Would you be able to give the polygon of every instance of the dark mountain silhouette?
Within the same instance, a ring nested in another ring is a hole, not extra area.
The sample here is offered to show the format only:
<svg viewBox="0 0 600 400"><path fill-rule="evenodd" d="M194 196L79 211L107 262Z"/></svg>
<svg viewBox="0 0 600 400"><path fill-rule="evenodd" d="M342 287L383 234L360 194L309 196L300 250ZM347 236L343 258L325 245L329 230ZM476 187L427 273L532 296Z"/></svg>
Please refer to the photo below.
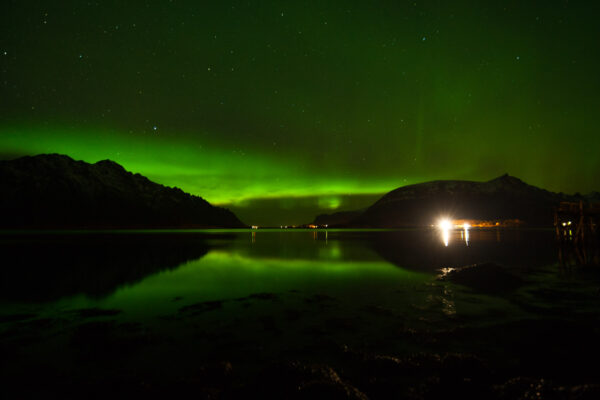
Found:
<svg viewBox="0 0 600 400"><path fill-rule="evenodd" d="M236 228L245 226L233 213L226 209L213 206L200 197L188 194L177 188L171 188L153 182L141 175L130 173L117 163L107 160L91 164L81 161L76 161L65 155L51 154L47 155L29 156L7 161L0 161L0 228L192 228L219 227Z"/></svg>
<svg viewBox="0 0 600 400"><path fill-rule="evenodd" d="M342 227L363 227L386 228L421 226L428 226L436 222L440 217L444 216L454 219L502 220L512 220L517 219L530 226L549 226L553 224L553 208L562 201L597 201L598 192L585 196L550 192L528 184L515 177L506 174L487 182L462 181L454 180L429 182L402 187L389 192L359 215L336 225ZM328 221L328 216L319 216L320 221Z"/></svg>

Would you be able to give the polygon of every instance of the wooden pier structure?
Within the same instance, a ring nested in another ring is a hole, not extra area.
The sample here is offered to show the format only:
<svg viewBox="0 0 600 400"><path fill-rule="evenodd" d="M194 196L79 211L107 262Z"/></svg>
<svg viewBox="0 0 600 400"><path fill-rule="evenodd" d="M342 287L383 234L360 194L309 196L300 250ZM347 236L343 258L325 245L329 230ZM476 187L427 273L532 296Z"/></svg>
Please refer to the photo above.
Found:
<svg viewBox="0 0 600 400"><path fill-rule="evenodd" d="M576 259L578 265L600 265L600 203L588 203L581 201L579 202L561 202L555 210L554 220L554 224L556 232L556 237L559 244L559 258L562 265L568 265L572 264L569 260Z"/></svg>

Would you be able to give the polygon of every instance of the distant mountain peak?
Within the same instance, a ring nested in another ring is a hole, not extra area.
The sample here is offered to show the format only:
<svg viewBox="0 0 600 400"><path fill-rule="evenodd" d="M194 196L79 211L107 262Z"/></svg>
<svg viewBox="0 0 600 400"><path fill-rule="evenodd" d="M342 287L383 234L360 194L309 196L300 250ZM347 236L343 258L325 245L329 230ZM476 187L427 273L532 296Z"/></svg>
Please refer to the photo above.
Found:
<svg viewBox="0 0 600 400"><path fill-rule="evenodd" d="M489 181L488 182L502 182L521 183L525 183L520 179L516 177L512 176L507 173L504 174Z"/></svg>
<svg viewBox="0 0 600 400"><path fill-rule="evenodd" d="M116 166L123 168L121 165L111 160L107 159L103 160L100 160L93 164L97 165L101 165Z"/></svg>
<svg viewBox="0 0 600 400"><path fill-rule="evenodd" d="M26 156L18 158L12 161L23 160L29 160L49 162L74 162L74 159L67 155L55 153L49 153L47 154L41 154L30 156Z"/></svg>
<svg viewBox="0 0 600 400"><path fill-rule="evenodd" d="M121 171L125 171L125 168L121 165L111 160L106 159L104 160L100 160L93 164L104 168L108 168Z"/></svg>

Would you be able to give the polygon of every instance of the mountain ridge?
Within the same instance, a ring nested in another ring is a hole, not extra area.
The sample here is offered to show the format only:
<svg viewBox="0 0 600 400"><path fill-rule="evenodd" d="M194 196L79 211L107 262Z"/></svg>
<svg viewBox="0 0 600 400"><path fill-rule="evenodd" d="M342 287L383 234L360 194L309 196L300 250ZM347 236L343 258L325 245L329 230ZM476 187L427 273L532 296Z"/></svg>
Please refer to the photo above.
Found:
<svg viewBox="0 0 600 400"><path fill-rule="evenodd" d="M553 209L562 201L600 201L600 196L597 191L584 196L552 192L529 184L514 176L505 174L488 181L448 180L438 180L400 187L385 194L363 212L358 213L349 211L342 214L351 217L340 222L339 214L320 215L314 220L321 224L357 228L361 227L386 228L428 226L441 217L458 219L499 220L518 220L530 226L551 226L553 222Z"/></svg>
<svg viewBox="0 0 600 400"><path fill-rule="evenodd" d="M127 171L122 165L110 160L102 160L92 164L82 161L77 161L66 155L58 154L42 154L34 156L26 156L11 160L0 161L0 203L1 214L0 228L36 228L202 228L218 227L237 228L247 227L231 211L211 205L201 197L185 193L181 189L158 184L139 174Z"/></svg>

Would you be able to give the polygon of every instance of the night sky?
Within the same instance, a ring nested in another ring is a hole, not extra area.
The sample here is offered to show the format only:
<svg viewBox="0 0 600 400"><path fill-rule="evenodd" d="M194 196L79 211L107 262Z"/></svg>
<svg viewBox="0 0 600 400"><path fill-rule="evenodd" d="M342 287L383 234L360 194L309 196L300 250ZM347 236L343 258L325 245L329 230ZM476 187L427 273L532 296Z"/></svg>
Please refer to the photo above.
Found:
<svg viewBox="0 0 600 400"><path fill-rule="evenodd" d="M182 189L233 210L247 224L274 225L310 222L317 213L366 207L383 193L403 185L437 179L489 180L506 172L546 189L570 193L600 190L600 42L599 3L594 1L208 1L50 1L2 0L0 7L0 158L54 152L91 162L109 158L157 182Z"/></svg>

